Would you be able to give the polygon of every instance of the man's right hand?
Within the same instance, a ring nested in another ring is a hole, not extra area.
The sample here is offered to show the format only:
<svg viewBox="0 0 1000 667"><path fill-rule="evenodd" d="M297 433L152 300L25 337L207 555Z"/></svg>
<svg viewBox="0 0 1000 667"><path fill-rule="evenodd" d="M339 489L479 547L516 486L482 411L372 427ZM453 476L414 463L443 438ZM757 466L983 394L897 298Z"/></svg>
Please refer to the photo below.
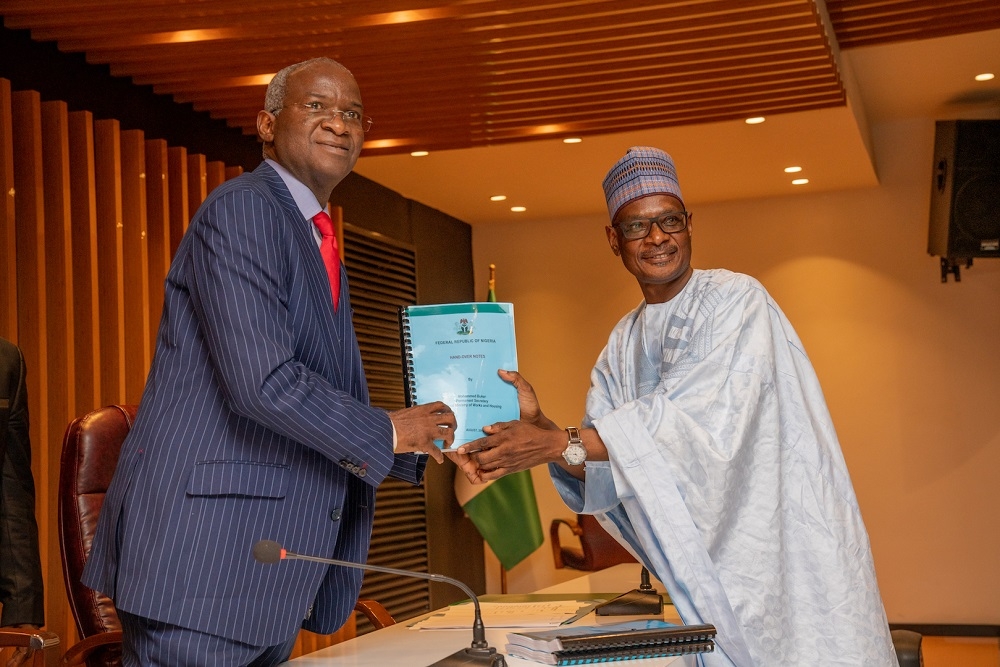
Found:
<svg viewBox="0 0 1000 667"><path fill-rule="evenodd" d="M454 413L445 403L439 401L427 404L390 412L389 416L395 428L397 440L395 453L425 453L430 455L439 463L443 463L444 457L441 447L436 444L434 440L443 441L445 447L450 447L454 440L457 423Z"/></svg>

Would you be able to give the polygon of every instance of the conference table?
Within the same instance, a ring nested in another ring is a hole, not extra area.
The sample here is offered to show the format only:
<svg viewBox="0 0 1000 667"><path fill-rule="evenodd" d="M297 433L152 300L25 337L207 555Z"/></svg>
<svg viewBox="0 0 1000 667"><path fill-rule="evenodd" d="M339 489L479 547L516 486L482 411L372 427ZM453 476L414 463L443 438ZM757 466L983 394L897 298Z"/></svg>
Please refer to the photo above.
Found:
<svg viewBox="0 0 1000 667"><path fill-rule="evenodd" d="M454 629L416 630L408 627L435 612L425 614L297 658L285 663L286 667L420 667L427 666L461 649L469 647L472 641L472 628ZM635 563L618 565L539 590L529 595L496 595L480 596L481 601L520 601L526 598L545 599L559 598L589 600L598 597L610 597L639 587L641 567ZM626 661L628 667L689 667L697 664L696 656L677 656ZM490 646L503 653L507 634L519 628L489 628L487 623L486 636ZM619 620L611 616L599 619L591 612L574 622L571 626L605 624ZM509 667L537 667L540 663L505 655ZM666 604L661 619L680 624L680 619L672 605ZM666 589L655 579L650 582L661 594Z"/></svg>

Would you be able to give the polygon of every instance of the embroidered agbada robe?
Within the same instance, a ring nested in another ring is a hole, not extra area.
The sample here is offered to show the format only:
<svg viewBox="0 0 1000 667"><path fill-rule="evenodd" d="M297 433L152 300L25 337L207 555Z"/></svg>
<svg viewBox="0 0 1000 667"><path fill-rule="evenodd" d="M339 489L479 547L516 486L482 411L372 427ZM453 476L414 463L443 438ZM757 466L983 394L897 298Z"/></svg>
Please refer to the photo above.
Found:
<svg viewBox="0 0 1000 667"><path fill-rule="evenodd" d="M812 667L823 665L893 666L897 664L877 584L868 538L840 447L817 378L794 329L764 288L751 277L722 270L696 271L681 293L665 304L640 305L617 324L593 371L584 426L595 426L608 449L610 462L587 462L585 483L550 465L556 487L572 510L596 515L663 582L685 623L713 623L718 629L717 652L701 656L705 666Z"/></svg>

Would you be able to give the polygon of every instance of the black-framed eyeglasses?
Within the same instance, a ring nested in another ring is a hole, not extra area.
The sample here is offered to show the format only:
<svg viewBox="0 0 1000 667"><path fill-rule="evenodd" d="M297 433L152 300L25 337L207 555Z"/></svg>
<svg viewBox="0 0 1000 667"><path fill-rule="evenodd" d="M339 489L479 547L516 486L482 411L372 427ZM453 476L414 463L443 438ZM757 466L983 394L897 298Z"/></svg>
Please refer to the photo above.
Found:
<svg viewBox="0 0 1000 667"><path fill-rule="evenodd" d="M613 225L621 232L623 237L628 240L637 240L647 238L654 222L664 234L671 234L680 232L686 229L691 212L685 211L671 211L654 218L637 218Z"/></svg>
<svg viewBox="0 0 1000 667"><path fill-rule="evenodd" d="M358 128L367 133L374 123L371 117L354 110L342 110L329 107L318 101L312 101L304 103L286 103L286 106L302 107L309 116L327 122L339 117L345 126ZM271 111L271 113L277 115L284 107L280 107Z"/></svg>

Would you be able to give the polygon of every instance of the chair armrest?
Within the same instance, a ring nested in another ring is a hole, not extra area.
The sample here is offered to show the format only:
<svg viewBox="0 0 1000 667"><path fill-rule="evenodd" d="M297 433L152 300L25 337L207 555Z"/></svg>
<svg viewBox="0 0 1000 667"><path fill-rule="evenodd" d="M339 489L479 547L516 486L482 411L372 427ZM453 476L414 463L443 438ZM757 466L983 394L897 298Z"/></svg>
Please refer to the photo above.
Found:
<svg viewBox="0 0 1000 667"><path fill-rule="evenodd" d="M0 648L27 648L32 656L30 664L34 666L44 666L47 662L46 655L50 653L54 654L54 649L59 645L59 639L57 635L49 631L30 628L9 627L0 629Z"/></svg>
<svg viewBox="0 0 1000 667"><path fill-rule="evenodd" d="M88 658L98 650L111 645L120 645L122 641L122 631L109 631L109 632L93 635L82 640L71 647L64 655L62 661L63 667L68 667L85 666Z"/></svg>
<svg viewBox="0 0 1000 667"><path fill-rule="evenodd" d="M10 627L0 628L0 646L7 647L26 647L32 650L43 650L59 645L59 639L56 634L45 630Z"/></svg>
<svg viewBox="0 0 1000 667"><path fill-rule="evenodd" d="M552 548L555 569L561 569L565 567L562 555L562 549L559 534L560 526L564 525L568 526L573 534L579 538L582 534L582 530L577 522L570 520L557 518L552 520L550 527L550 540Z"/></svg>
<svg viewBox="0 0 1000 667"><path fill-rule="evenodd" d="M362 613L372 624L377 629L381 629L395 624L395 620L379 602L369 599L359 599L354 607L355 611Z"/></svg>

